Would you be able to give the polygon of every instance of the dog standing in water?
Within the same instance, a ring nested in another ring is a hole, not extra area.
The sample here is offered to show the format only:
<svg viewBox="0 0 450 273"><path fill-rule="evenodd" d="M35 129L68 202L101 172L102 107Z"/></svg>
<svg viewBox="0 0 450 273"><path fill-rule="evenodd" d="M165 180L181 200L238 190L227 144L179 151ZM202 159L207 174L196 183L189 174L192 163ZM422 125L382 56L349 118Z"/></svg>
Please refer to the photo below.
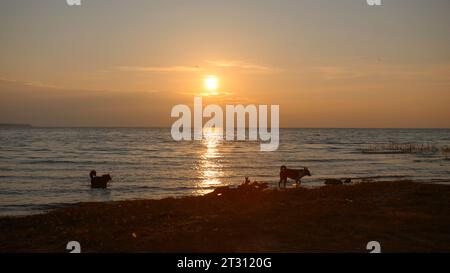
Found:
<svg viewBox="0 0 450 273"><path fill-rule="evenodd" d="M284 185L284 189L286 187L287 179L289 178L295 180L296 184L299 185L301 184L301 179L305 176L311 176L311 174L308 168L304 167L304 169L300 170L293 169L289 169L285 166L284 165L280 167L280 177L279 186L280 188L282 181Z"/></svg>
<svg viewBox="0 0 450 273"><path fill-rule="evenodd" d="M107 183L112 180L111 176L108 174L103 175L99 177L96 176L97 174L95 170L93 170L90 172L91 184L91 188L107 188Z"/></svg>

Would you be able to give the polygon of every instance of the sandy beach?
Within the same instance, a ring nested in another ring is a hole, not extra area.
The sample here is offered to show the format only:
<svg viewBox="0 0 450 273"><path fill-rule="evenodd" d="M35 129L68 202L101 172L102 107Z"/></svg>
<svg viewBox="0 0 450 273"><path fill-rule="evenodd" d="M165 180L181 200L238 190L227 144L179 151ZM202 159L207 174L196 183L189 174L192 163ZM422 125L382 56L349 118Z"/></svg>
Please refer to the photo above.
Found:
<svg viewBox="0 0 450 273"><path fill-rule="evenodd" d="M366 252L367 241L379 241L383 252L450 252L450 186L402 181L391 182L359 183L351 185L326 186L312 189L300 188L284 190L235 189L219 189L205 196L97 203L80 203L43 214L21 217L0 217L0 252L67 252L66 245L68 241L79 241L83 252Z"/></svg>

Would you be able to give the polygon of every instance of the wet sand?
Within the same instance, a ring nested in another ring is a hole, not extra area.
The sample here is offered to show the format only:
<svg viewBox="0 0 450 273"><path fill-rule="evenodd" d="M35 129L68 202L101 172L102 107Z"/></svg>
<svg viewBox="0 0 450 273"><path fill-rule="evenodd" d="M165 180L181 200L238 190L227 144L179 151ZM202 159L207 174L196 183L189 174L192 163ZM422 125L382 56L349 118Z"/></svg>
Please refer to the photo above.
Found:
<svg viewBox="0 0 450 273"><path fill-rule="evenodd" d="M368 252L365 245L370 241L379 241L383 252L450 252L450 185L442 185L398 181L394 182L360 183L353 185L337 185L311 189L301 188L284 190L232 189L219 189L205 196L101 203L82 203L52 211L45 214L22 217L0 217L0 252L66 252L67 241L80 241L82 252Z"/></svg>

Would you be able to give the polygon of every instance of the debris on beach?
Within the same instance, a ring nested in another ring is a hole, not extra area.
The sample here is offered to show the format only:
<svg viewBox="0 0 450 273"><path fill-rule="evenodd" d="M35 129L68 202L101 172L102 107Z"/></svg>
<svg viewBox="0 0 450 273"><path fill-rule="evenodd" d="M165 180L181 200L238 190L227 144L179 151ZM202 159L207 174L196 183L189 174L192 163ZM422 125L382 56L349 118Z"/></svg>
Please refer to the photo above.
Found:
<svg viewBox="0 0 450 273"><path fill-rule="evenodd" d="M325 185L337 185L348 184L352 183L351 179L349 178L345 178L347 179L325 179Z"/></svg>
<svg viewBox="0 0 450 273"><path fill-rule="evenodd" d="M230 188L230 186L226 186L218 187L211 193L210 192L211 195L220 196L227 193L234 192L244 193L262 191L269 188L269 187L268 183L264 182L256 182L258 181L251 182L249 178L245 176L245 181L240 185L237 186L237 188Z"/></svg>
<svg viewBox="0 0 450 273"><path fill-rule="evenodd" d="M247 177L245 177L245 181L240 185L239 184L238 189L245 190L263 190L268 188L268 183L262 182L256 182L258 181L251 182L249 178Z"/></svg>

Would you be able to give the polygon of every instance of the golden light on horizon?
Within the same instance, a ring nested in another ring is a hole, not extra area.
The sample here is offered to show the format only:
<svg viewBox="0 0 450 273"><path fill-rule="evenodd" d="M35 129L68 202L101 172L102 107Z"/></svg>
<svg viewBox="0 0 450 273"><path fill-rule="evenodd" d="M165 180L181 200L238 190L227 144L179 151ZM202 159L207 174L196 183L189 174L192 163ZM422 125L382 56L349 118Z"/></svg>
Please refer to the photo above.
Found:
<svg viewBox="0 0 450 273"><path fill-rule="evenodd" d="M219 86L219 81L217 77L213 75L208 75L210 76L205 77L204 82L204 87L210 92L214 94L217 90Z"/></svg>

